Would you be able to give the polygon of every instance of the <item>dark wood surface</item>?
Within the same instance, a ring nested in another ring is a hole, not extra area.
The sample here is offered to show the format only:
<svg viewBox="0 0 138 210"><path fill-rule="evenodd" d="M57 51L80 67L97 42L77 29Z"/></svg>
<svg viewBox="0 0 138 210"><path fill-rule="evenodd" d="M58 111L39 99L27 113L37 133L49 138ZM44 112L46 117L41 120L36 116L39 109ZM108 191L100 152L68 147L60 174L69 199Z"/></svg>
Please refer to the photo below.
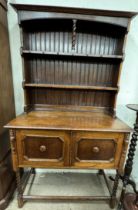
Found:
<svg viewBox="0 0 138 210"><path fill-rule="evenodd" d="M102 59L100 60L104 59L102 60L106 59L108 60L112 59L110 60L115 59L121 59L122 61L123 57L122 55L116 55L112 54L114 55L110 54L111 55L105 54L100 54L84 53L68 52L63 52L53 51L37 50L23 50L21 47L21 54L23 55L27 54L25 55L29 54L28 55L34 54L32 55L36 55L40 56L38 55L56 56L54 55L61 57L59 56L64 56L65 58L68 57L80 57L84 59L92 58L95 59L93 58L97 59L96 58L98 59L99 57L99 60Z"/></svg>
<svg viewBox="0 0 138 210"><path fill-rule="evenodd" d="M121 162L123 157L121 155L124 150L124 142L126 141L126 137L124 133L112 132L100 132L92 131L94 132L82 131L71 131L53 130L23 129L19 129L14 132L10 130L15 135L12 138L12 150L14 155L13 157L13 161L15 171L20 167L46 168L44 167L52 168L75 168L108 169L116 169L121 170L122 167Z"/></svg>
<svg viewBox="0 0 138 210"><path fill-rule="evenodd" d="M60 130L70 130L101 131L122 132L130 132L133 130L125 124L120 120L109 115L110 114L89 111L85 112L81 111L63 111L53 110L47 111L49 110L45 111L34 111L30 112L27 114L23 114L19 116L15 119L10 122L5 126L6 128L29 129L39 129Z"/></svg>
<svg viewBox="0 0 138 210"><path fill-rule="evenodd" d="M61 131L51 131L43 130L45 131L39 130L20 130L16 132L16 136L18 140L17 147L17 149L20 155L18 157L19 159L18 164L21 166L39 167L41 168L46 167L57 168L69 166L69 153L70 137L68 133L69 132Z"/></svg>
<svg viewBox="0 0 138 210"><path fill-rule="evenodd" d="M80 132L72 132L72 144L71 142L72 148L72 159L71 163L74 167L87 168L100 168L98 169L105 168L116 168L120 169L119 164L119 163L121 159L121 152L123 148L124 135L122 132L121 134L113 132L87 132L81 131L83 132L78 131Z"/></svg>
<svg viewBox="0 0 138 210"><path fill-rule="evenodd" d="M123 173L124 165L131 129L126 124L115 117L116 102L122 65L124 58L124 51L128 30L129 32L130 18L136 13L96 10L44 6L12 4L13 7L17 9L19 24L21 31L21 54L23 62L23 83L25 102L24 107L25 113L8 123L5 127L10 129L10 134L13 162L13 167L16 173L18 192L18 204L21 208L25 199L48 199L48 196L32 196L28 197L23 195L22 184L19 171L21 167L42 168L62 168L95 169L115 169L117 172L110 199L110 205L113 209L115 205L119 174ZM66 199L66 197L56 197L60 199Z"/></svg>
<svg viewBox="0 0 138 210"><path fill-rule="evenodd" d="M2 6L6 11L7 9L7 1L5 0L0 0L0 6Z"/></svg>
<svg viewBox="0 0 138 210"><path fill-rule="evenodd" d="M123 209L126 210L138 210L138 202L136 206L135 199L136 199L136 195L132 193L128 193L124 196L123 205Z"/></svg>
<svg viewBox="0 0 138 210"><path fill-rule="evenodd" d="M87 106L102 107L112 111L116 109L116 98L118 90L118 84L121 68L121 64L123 60L124 54L123 50L124 46L124 41L127 31L128 23L123 27L119 26L110 20L109 23L97 19L99 16L92 21L85 20L83 13L80 20L72 19L71 15L67 20L66 17L55 18L60 13L55 13L55 17L50 16L46 17L40 12L41 19L34 12L28 21L22 21L21 25L22 35L22 40L21 53L24 65L24 79L23 84L25 95L25 108L31 106L36 106L37 104L48 105L85 106L87 110ZM19 14L19 18L25 17L31 14L29 11L27 15L23 13ZM35 23L35 30L33 26Z"/></svg>
<svg viewBox="0 0 138 210"><path fill-rule="evenodd" d="M13 194L13 192L15 188L15 175L12 168L11 158L10 145L9 138L9 134L7 130L3 128L4 125L15 116L14 107L14 103L13 86L12 82L11 63L10 57L9 38L8 34L7 13L7 2L3 0L1 0L0 3L0 209L2 210L6 208Z"/></svg>
<svg viewBox="0 0 138 210"><path fill-rule="evenodd" d="M112 87L98 86L94 86L78 85L66 85L66 84L64 85L60 84L62 85L58 84L44 84L46 83L42 84L43 83L39 84L29 83L24 83L23 86L26 87L31 87L42 88L46 88L61 89L80 89L84 90L82 89L87 90L107 90L114 91L118 91L118 88L116 87Z"/></svg>
<svg viewBox="0 0 138 210"><path fill-rule="evenodd" d="M1 135L4 131L3 126L4 125L11 119L15 116L14 109L14 103L13 86L12 81L11 62L10 56L9 41L8 31L7 20L7 15L5 10L1 5L0 8L0 120L0 133Z"/></svg>

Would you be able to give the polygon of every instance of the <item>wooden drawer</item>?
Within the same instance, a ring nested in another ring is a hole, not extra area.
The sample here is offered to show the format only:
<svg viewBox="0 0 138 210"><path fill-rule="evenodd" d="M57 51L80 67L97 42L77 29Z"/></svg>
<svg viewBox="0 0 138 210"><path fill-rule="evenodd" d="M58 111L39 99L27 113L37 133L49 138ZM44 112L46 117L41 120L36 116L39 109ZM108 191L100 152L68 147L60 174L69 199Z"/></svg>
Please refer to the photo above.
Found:
<svg viewBox="0 0 138 210"><path fill-rule="evenodd" d="M114 133L106 132L108 133L102 132L74 132L72 136L73 139L72 144L72 165L78 167L82 167L103 168L118 168L119 163L121 155L123 141L124 139L124 134Z"/></svg>
<svg viewBox="0 0 138 210"><path fill-rule="evenodd" d="M63 131L54 131L24 130L20 130L22 131L17 131L17 148L19 160L19 165L21 166L42 167L50 166L54 167L67 166L69 165L69 138L68 133L67 133Z"/></svg>

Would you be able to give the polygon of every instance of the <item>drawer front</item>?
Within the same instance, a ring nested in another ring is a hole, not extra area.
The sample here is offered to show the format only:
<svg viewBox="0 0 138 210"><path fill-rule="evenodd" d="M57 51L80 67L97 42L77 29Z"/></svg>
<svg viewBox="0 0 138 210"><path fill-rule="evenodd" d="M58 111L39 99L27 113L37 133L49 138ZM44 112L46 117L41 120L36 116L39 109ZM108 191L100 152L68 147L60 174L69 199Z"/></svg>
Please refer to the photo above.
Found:
<svg viewBox="0 0 138 210"><path fill-rule="evenodd" d="M124 136L123 134L113 133L108 133L110 132L105 133L97 132L74 132L72 136L73 139L72 144L72 165L78 167L82 167L103 168L117 168L119 164L119 160L120 160L123 142Z"/></svg>
<svg viewBox="0 0 138 210"><path fill-rule="evenodd" d="M60 131L49 131L29 130L20 130L22 131L17 131L17 148L19 160L19 165L35 167L44 167L49 166L47 167L53 166L51 167L68 166L69 164L69 137L68 133Z"/></svg>

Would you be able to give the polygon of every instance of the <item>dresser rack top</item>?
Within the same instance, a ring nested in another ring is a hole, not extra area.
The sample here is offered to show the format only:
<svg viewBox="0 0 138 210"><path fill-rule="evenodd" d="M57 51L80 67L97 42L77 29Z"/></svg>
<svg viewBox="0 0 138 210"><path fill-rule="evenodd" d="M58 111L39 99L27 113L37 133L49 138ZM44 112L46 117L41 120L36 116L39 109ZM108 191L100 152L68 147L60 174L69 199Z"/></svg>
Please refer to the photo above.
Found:
<svg viewBox="0 0 138 210"><path fill-rule="evenodd" d="M56 6L39 5L25 4L10 3L10 5L11 5L17 10L35 11L43 11L56 12L73 13L79 14L96 15L106 16L119 17L123 17L130 18L138 14L137 13L137 12L124 11L106 10L97 9L79 8L68 7Z"/></svg>

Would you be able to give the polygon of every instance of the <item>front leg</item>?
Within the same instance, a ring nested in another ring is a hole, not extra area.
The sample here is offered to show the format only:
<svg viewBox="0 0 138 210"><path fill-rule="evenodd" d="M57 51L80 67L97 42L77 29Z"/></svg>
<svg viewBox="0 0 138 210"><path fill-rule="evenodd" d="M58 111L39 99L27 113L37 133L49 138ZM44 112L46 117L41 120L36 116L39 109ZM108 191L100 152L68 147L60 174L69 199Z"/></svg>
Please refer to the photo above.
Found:
<svg viewBox="0 0 138 210"><path fill-rule="evenodd" d="M116 204L116 200L117 200L116 196L119 182L120 174L119 176L118 170L115 177L115 178L113 187L110 201L110 206L111 208L115 208Z"/></svg>
<svg viewBox="0 0 138 210"><path fill-rule="evenodd" d="M17 194L18 192L17 197L18 203L18 207L21 208L23 207L23 192L21 182L20 169L18 168L17 172L16 170L16 174L17 188Z"/></svg>

